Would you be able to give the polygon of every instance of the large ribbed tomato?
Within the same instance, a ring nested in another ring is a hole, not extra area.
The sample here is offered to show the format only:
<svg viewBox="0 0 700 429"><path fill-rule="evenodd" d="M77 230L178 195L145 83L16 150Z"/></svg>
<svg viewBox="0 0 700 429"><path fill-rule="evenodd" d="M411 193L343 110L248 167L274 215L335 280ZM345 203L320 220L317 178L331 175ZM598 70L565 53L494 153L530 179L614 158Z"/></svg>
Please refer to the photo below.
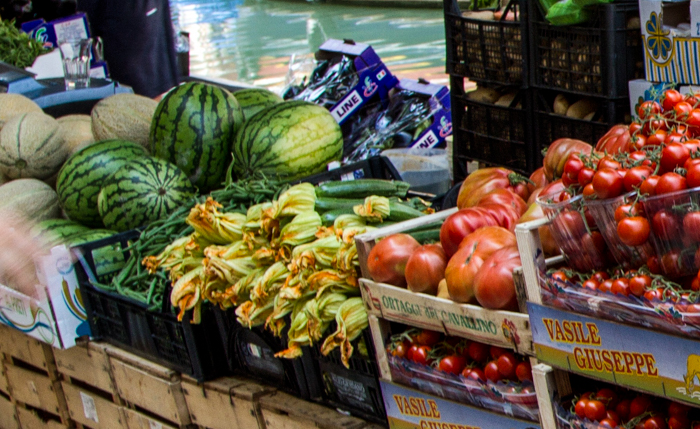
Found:
<svg viewBox="0 0 700 429"><path fill-rule="evenodd" d="M465 178L460 188L457 200L457 207L461 209L463 208L476 206L481 198L490 192L496 189L507 189L515 193L526 201L529 195L526 178L508 169L500 167L492 167L477 170Z"/></svg>
<svg viewBox="0 0 700 429"><path fill-rule="evenodd" d="M595 149L596 151L610 154L629 152L630 146L631 134L630 136L629 126L624 124L617 124L610 128L608 132L600 138L596 145Z"/></svg>
<svg viewBox="0 0 700 429"><path fill-rule="evenodd" d="M405 271L407 262L412 253L420 247L420 243L410 235L401 233L397 233L384 237L373 247L368 256L367 267L373 280L398 286L406 287Z"/></svg>
<svg viewBox="0 0 700 429"><path fill-rule="evenodd" d="M419 292L437 296L438 285L440 281L444 279L447 257L441 245L439 244L427 244L423 245L413 252L406 265L405 274L408 289L414 292Z"/></svg>
<svg viewBox="0 0 700 429"><path fill-rule="evenodd" d="M549 145L543 161L544 172L547 179L552 181L561 177L567 159L571 153L581 153L590 154L594 148L589 144L580 140L568 138L562 138L556 140Z"/></svg>
<svg viewBox="0 0 700 429"><path fill-rule="evenodd" d="M478 303L485 308L503 310L517 310L518 306L513 275L513 269L521 265L520 256L517 247L505 247L495 251L492 255L485 259L483 264L479 269L474 279L473 284L474 294Z"/></svg>
<svg viewBox="0 0 700 429"><path fill-rule="evenodd" d="M527 209L527 203L518 195L507 189L501 189L496 189L483 196L478 202L477 206L494 203L497 204L502 204L510 207L514 209L518 212L518 215L522 215Z"/></svg>
<svg viewBox="0 0 700 429"><path fill-rule="evenodd" d="M493 226L497 225L497 221L487 210L477 207L469 207L457 211L446 218L440 229L440 241L448 259L457 252L460 244L465 237L483 226Z"/></svg>

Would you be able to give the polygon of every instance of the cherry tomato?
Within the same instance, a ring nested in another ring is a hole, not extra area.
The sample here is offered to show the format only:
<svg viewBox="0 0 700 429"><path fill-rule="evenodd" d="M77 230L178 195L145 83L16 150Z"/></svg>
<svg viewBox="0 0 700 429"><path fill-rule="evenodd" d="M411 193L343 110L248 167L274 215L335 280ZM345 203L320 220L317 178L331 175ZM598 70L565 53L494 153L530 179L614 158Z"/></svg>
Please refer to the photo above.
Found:
<svg viewBox="0 0 700 429"><path fill-rule="evenodd" d="M648 240L650 233L650 226L646 217L640 216L636 216L632 217L627 217L618 222L617 228L617 232L621 242L629 246L639 246L643 244Z"/></svg>
<svg viewBox="0 0 700 429"><path fill-rule="evenodd" d="M680 101L674 106L673 111L677 120L681 121L685 121L689 114L693 109L692 105L686 101Z"/></svg>
<svg viewBox="0 0 700 429"><path fill-rule="evenodd" d="M592 184L597 196L602 199L611 198L621 195L623 189L623 177L618 172L618 171L611 168L604 168L597 171L593 178Z"/></svg>
<svg viewBox="0 0 700 429"><path fill-rule="evenodd" d="M578 175L580 171L584 166L584 164L580 157L578 153L571 153L565 162L562 177L562 181L565 186L569 186L573 184L578 184Z"/></svg>
<svg viewBox="0 0 700 429"><path fill-rule="evenodd" d="M613 294L620 295L629 296L630 292L629 279L622 277L613 280L611 287L611 291Z"/></svg>
<svg viewBox="0 0 700 429"><path fill-rule="evenodd" d="M662 149L660 163L661 167L666 171L673 171L676 167L683 166L686 161L690 156L690 150L683 144L679 142L677 143L667 143L665 147Z"/></svg>
<svg viewBox="0 0 700 429"><path fill-rule="evenodd" d="M612 293L612 285L614 281L615 280L609 279L605 280L599 284L598 289L599 291L608 293Z"/></svg>
<svg viewBox="0 0 700 429"><path fill-rule="evenodd" d="M691 422L687 416L675 416L671 415L668 419L668 429L689 429Z"/></svg>
<svg viewBox="0 0 700 429"><path fill-rule="evenodd" d="M485 344L477 342L471 342L468 347L468 354L471 359L476 362L482 363L487 361L489 357L489 346Z"/></svg>
<svg viewBox="0 0 700 429"><path fill-rule="evenodd" d="M495 360L487 363L484 368L484 372L486 379L495 383L499 381L504 378L499 371L498 366Z"/></svg>
<svg viewBox="0 0 700 429"><path fill-rule="evenodd" d="M664 129L658 128L660 129L655 129L651 131L646 140L646 145L651 146L659 146L665 143L667 136L667 131Z"/></svg>
<svg viewBox="0 0 700 429"><path fill-rule="evenodd" d="M640 134L633 135L630 141L629 146L629 151L637 151L647 146L647 137L646 135L639 133Z"/></svg>
<svg viewBox="0 0 700 429"><path fill-rule="evenodd" d="M644 421L644 429L665 429L668 427L667 426L666 422L662 416L655 415L648 418Z"/></svg>
<svg viewBox="0 0 700 429"><path fill-rule="evenodd" d="M508 352L508 350L504 348L497 346L493 346L493 345L489 347L489 354L492 359L497 359L503 354L507 352Z"/></svg>
<svg viewBox="0 0 700 429"><path fill-rule="evenodd" d="M484 372L482 369L474 367L475 368L468 368L468 367L463 370L462 375L467 378L477 381L482 382L486 382L487 380Z"/></svg>
<svg viewBox="0 0 700 429"><path fill-rule="evenodd" d="M627 204L623 204L619 206L615 209L614 216L615 221L618 222L626 218L630 217L639 216L641 207L638 203L628 203Z"/></svg>
<svg viewBox="0 0 700 429"><path fill-rule="evenodd" d="M598 422L598 427L601 428L607 428L612 429L617 427L618 423L613 420L609 418L604 418Z"/></svg>
<svg viewBox="0 0 700 429"><path fill-rule="evenodd" d="M672 250L661 256L660 264L666 276L675 278L681 276L685 268L683 262L682 256L680 250Z"/></svg>
<svg viewBox="0 0 700 429"><path fill-rule="evenodd" d="M630 406L629 417L630 419L642 414L643 413L650 410L652 406L652 401L650 397L646 395L638 395L630 401Z"/></svg>
<svg viewBox="0 0 700 429"><path fill-rule="evenodd" d="M652 216L652 230L657 237L662 240L673 241L679 239L681 233L680 224L677 218L670 209L661 209Z"/></svg>
<svg viewBox="0 0 700 429"><path fill-rule="evenodd" d="M401 358L406 358L408 352L411 346L411 344L406 340L390 343L387 351L393 356Z"/></svg>
<svg viewBox="0 0 700 429"><path fill-rule="evenodd" d="M664 92L661 98L661 106L664 112L671 111L673 110L675 105L680 102L684 100L684 96L677 90L673 89L668 89L664 91ZM643 103L641 104L639 109L641 109ZM651 109L652 107L648 108Z"/></svg>
<svg viewBox="0 0 700 429"><path fill-rule="evenodd" d="M644 165L641 165L632 167L628 170L624 176L623 181L624 189L629 192L641 186L642 182L653 174L653 171L651 167Z"/></svg>
<svg viewBox="0 0 700 429"><path fill-rule="evenodd" d="M639 118L643 120L655 115L659 114L662 110L662 106L657 102L652 100L648 100L641 103L637 111ZM668 110L667 108L663 110Z"/></svg>
<svg viewBox="0 0 700 429"><path fill-rule="evenodd" d="M624 399L620 401L619 401L617 405L615 407L615 411L619 417L622 421L627 421L629 417L631 399Z"/></svg>
<svg viewBox="0 0 700 429"><path fill-rule="evenodd" d="M579 211L571 209L562 211L553 221L554 224L566 231L570 234L572 238L577 239L583 236L587 232L583 217Z"/></svg>
<svg viewBox="0 0 700 429"><path fill-rule="evenodd" d="M683 218L683 228L685 236L690 239L696 242L700 242L700 211L694 211L685 214Z"/></svg>
<svg viewBox="0 0 700 429"><path fill-rule="evenodd" d="M405 357L408 360L413 361L413 355L415 354L419 347L417 344L412 344L407 351Z"/></svg>
<svg viewBox="0 0 700 429"><path fill-rule="evenodd" d="M696 107L689 112L687 116L685 121L688 126L690 131L693 135L697 135L700 130L700 110Z"/></svg>
<svg viewBox="0 0 700 429"><path fill-rule="evenodd" d="M575 407L575 411L576 415L580 418L585 418L586 416L585 412L587 403L588 403L588 399L581 398L576 402Z"/></svg>
<svg viewBox="0 0 700 429"><path fill-rule="evenodd" d="M687 189L686 177L674 172L667 172L660 176L660 177L655 188L656 195L660 195Z"/></svg>
<svg viewBox="0 0 700 429"><path fill-rule="evenodd" d="M511 380L516 380L517 378L516 369L519 362L517 360L514 354L510 351L506 351L499 356L496 361L499 371L504 379Z"/></svg>
<svg viewBox="0 0 700 429"><path fill-rule="evenodd" d="M606 418L606 408L604 404L600 401L596 399L593 399L588 401L585 407L585 416L590 420L594 421L598 421Z"/></svg>
<svg viewBox="0 0 700 429"><path fill-rule="evenodd" d="M412 354L412 360L416 363L422 365L429 365L432 363L432 359L430 359L429 354L431 350L431 347L425 345L421 345L416 348Z"/></svg>
<svg viewBox="0 0 700 429"><path fill-rule="evenodd" d="M620 424L621 420L618 414L614 411L610 409L606 409L606 419L602 420L604 421L607 419L613 422L615 427ZM609 405L608 408L610 408Z"/></svg>
<svg viewBox="0 0 700 429"><path fill-rule="evenodd" d="M619 400L618 396L616 392L610 388L605 387L600 389L596 392L595 396L605 404L608 410L614 410ZM614 416L619 418L616 412Z"/></svg>
<svg viewBox="0 0 700 429"><path fill-rule="evenodd" d="M652 284L652 280L651 276L644 274L639 274L630 278L629 282L630 292L634 295L638 297L643 296L646 290L650 289Z"/></svg>
<svg viewBox="0 0 700 429"><path fill-rule="evenodd" d="M690 406L673 401L670 401L668 408L668 414L671 416L675 416L686 417L692 408Z"/></svg>
<svg viewBox="0 0 700 429"><path fill-rule="evenodd" d="M591 279L595 280L599 283L605 280L610 278L609 274L607 272L603 271L596 271L591 275Z"/></svg>
<svg viewBox="0 0 700 429"><path fill-rule="evenodd" d="M461 373L464 369L466 367L467 361L466 357L457 354L447 356L441 359L438 364L438 369L444 372L457 375Z"/></svg>
<svg viewBox="0 0 700 429"><path fill-rule="evenodd" d="M641 183L639 190L640 194L650 196L656 195L656 191L655 189L658 182L660 176L656 175L651 175Z"/></svg>
<svg viewBox="0 0 700 429"><path fill-rule="evenodd" d="M619 161L615 160L612 156L608 155L602 157L599 161L597 165L597 170L600 170L604 168L610 168L616 170L620 169L621 165Z"/></svg>
<svg viewBox="0 0 700 429"><path fill-rule="evenodd" d="M582 194L585 198L590 198L595 196L596 195L595 190L592 183L589 183L583 187Z"/></svg>
<svg viewBox="0 0 700 429"><path fill-rule="evenodd" d="M592 168L583 166L579 171L577 177L577 181L580 186L585 186L591 183L596 170Z"/></svg>
<svg viewBox="0 0 700 429"><path fill-rule="evenodd" d="M686 184L688 188L694 188L700 186L700 162L696 162L698 163L693 163L686 168Z"/></svg>
<svg viewBox="0 0 700 429"><path fill-rule="evenodd" d="M441 334L435 331L423 329L413 338L414 343L419 344L417 345L433 346L439 342L441 338Z"/></svg>
<svg viewBox="0 0 700 429"><path fill-rule="evenodd" d="M599 288L600 282L599 282L592 278L589 278L581 283L581 287L585 289L592 290L596 290Z"/></svg>
<svg viewBox="0 0 700 429"><path fill-rule="evenodd" d="M516 367L516 376L519 381L523 381L527 380L532 381L533 379L532 371L530 362L527 360L519 363Z"/></svg>

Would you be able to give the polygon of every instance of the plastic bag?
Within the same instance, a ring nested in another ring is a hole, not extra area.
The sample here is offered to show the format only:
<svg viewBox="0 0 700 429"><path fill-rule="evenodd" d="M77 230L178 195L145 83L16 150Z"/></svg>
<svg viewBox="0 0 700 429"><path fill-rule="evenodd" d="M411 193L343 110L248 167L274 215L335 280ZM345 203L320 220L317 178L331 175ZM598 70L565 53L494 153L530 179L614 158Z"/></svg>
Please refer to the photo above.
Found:
<svg viewBox="0 0 700 429"><path fill-rule="evenodd" d="M591 12L578 2L584 3L588 0L560 0L555 3L549 8L545 17L547 21L554 25L571 25L583 23L591 19ZM597 2L597 0L592 1Z"/></svg>
<svg viewBox="0 0 700 429"><path fill-rule="evenodd" d="M341 56L328 60L319 61L316 67L309 77L308 83L296 86L292 85L286 89L283 95L283 99L291 99L308 101L325 107L329 110L336 104L354 87L358 84L359 79L353 60L345 56Z"/></svg>

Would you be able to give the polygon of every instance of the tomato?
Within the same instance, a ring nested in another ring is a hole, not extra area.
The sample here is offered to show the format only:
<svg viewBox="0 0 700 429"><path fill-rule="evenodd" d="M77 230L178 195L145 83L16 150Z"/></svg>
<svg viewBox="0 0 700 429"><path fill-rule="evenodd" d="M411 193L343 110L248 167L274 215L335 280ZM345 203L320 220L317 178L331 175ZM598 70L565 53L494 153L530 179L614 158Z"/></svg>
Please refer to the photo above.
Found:
<svg viewBox="0 0 700 429"><path fill-rule="evenodd" d="M439 244L426 244L421 246L411 254L406 263L405 274L408 289L414 292L420 292L432 295L437 295L437 290L439 282L444 278L445 269L447 264L447 257L441 245Z"/></svg>
<svg viewBox="0 0 700 429"><path fill-rule="evenodd" d="M392 356L400 358L406 358L407 353L411 347L411 343L407 340L402 340L398 341L395 341L389 344L387 348L387 352Z"/></svg>
<svg viewBox="0 0 700 429"><path fill-rule="evenodd" d="M412 253L420 247L420 243L408 234L398 233L383 238L373 247L368 256L367 265L368 270L372 278L377 282L386 283L402 287L406 285L405 271L407 262Z"/></svg>
<svg viewBox="0 0 700 429"><path fill-rule="evenodd" d="M629 151L637 151L647 146L647 136L643 134L639 134L633 135L629 145L630 145Z"/></svg>
<svg viewBox="0 0 700 429"><path fill-rule="evenodd" d="M668 408L668 414L671 416L686 417L692 408L690 406L673 401L670 401Z"/></svg>
<svg viewBox="0 0 700 429"><path fill-rule="evenodd" d="M550 256L555 255L560 253L558 245L556 243L552 234L550 225L545 225L538 228L543 251L544 251L545 255ZM534 220L544 219L546 217L540 204L532 203L529 207L527 211L522 215L518 221L518 223L522 223Z"/></svg>
<svg viewBox="0 0 700 429"><path fill-rule="evenodd" d="M625 190L629 192L641 186L642 182L653 174L653 170L651 167L644 165L638 165L630 168L625 174L623 180L623 185Z"/></svg>
<svg viewBox="0 0 700 429"><path fill-rule="evenodd" d="M600 282L592 278L582 281L581 286L582 288L590 290L596 290L599 288Z"/></svg>
<svg viewBox="0 0 700 429"><path fill-rule="evenodd" d="M559 213L552 221L553 225L561 231L566 231L568 235L575 239L581 238L587 231L585 222L583 217L579 211L572 209L566 209Z"/></svg>
<svg viewBox="0 0 700 429"><path fill-rule="evenodd" d="M530 181L527 185L529 188L531 194L535 189L545 187L549 182L545 176L544 167L539 167L530 175L529 179Z"/></svg>
<svg viewBox="0 0 700 429"><path fill-rule="evenodd" d="M602 420L604 421L607 419L613 422L614 423L613 427L615 427L620 424L621 420L618 414L614 411L610 409L609 410L610 406L608 406L608 408L606 412L606 419Z"/></svg>
<svg viewBox="0 0 700 429"><path fill-rule="evenodd" d="M660 176L660 177L655 188L656 195L660 195L687 189L686 178L678 173L672 172L667 172Z"/></svg>
<svg viewBox="0 0 700 429"><path fill-rule="evenodd" d="M605 280L599 284L598 289L599 291L608 293L612 293L612 287L614 280L612 279L607 279Z"/></svg>
<svg viewBox="0 0 700 429"><path fill-rule="evenodd" d="M502 347L501 347L493 345L489 346L489 355L493 360L497 359L503 354L507 352L508 352L508 350Z"/></svg>
<svg viewBox="0 0 700 429"><path fill-rule="evenodd" d="M630 278L629 282L630 292L634 295L638 297L643 296L646 290L650 288L652 284L652 280L651 276L644 274L638 274Z"/></svg>
<svg viewBox="0 0 700 429"><path fill-rule="evenodd" d="M508 169L500 167L492 167L488 168L478 169L465 178L460 187L457 199L457 207L461 209L475 206L483 196L496 189L508 189L515 192L518 184L526 184L528 179ZM520 195L525 201L528 195ZM527 189L524 185L520 190Z"/></svg>
<svg viewBox="0 0 700 429"><path fill-rule="evenodd" d="M517 378L516 369L519 362L513 353L509 351L507 351L497 357L496 362L499 373L507 380L516 380Z"/></svg>
<svg viewBox="0 0 700 429"><path fill-rule="evenodd" d="M585 186L592 182L593 177L595 174L596 170L592 168L588 167L582 167L577 176L577 181L580 186Z"/></svg>
<svg viewBox="0 0 700 429"><path fill-rule="evenodd" d="M661 240L674 241L679 239L681 235L681 226L678 218L673 213L670 208L666 209L661 209L653 215L651 224L653 233Z"/></svg>
<svg viewBox="0 0 700 429"><path fill-rule="evenodd" d="M689 112L687 116L686 121L690 131L693 135L697 135L700 130L700 110L696 107Z"/></svg>
<svg viewBox="0 0 700 429"><path fill-rule="evenodd" d="M700 242L700 211L694 211L685 214L683 218L683 228L685 236L695 242Z"/></svg>
<svg viewBox="0 0 700 429"><path fill-rule="evenodd" d="M611 293L619 295L629 296L630 292L629 279L621 277L613 280L611 287Z"/></svg>
<svg viewBox="0 0 700 429"><path fill-rule="evenodd" d="M600 138L595 147L596 151L605 153L614 154L628 151L631 137L630 131L628 126L624 124L617 124L610 128L608 132Z"/></svg>
<svg viewBox="0 0 700 429"><path fill-rule="evenodd" d="M562 176L562 181L566 187L574 184L578 184L578 175L580 171L584 166L583 162L577 153L572 153L568 158L564 165Z"/></svg>
<svg viewBox="0 0 700 429"><path fill-rule="evenodd" d="M462 373L462 375L472 380L474 380L480 382L486 382L487 380L486 376L483 370L479 368L465 368L465 369Z"/></svg>
<svg viewBox="0 0 700 429"><path fill-rule="evenodd" d="M517 212L518 217L522 215L528 208L527 203L518 195L507 189L495 189L482 197L477 204L477 206L481 206L489 204L499 204L507 206L513 209Z"/></svg>
<svg viewBox="0 0 700 429"><path fill-rule="evenodd" d="M496 225L504 228L508 230L513 231L522 213L508 205L492 203L482 204L476 207L482 209L496 221Z"/></svg>
<svg viewBox="0 0 700 429"><path fill-rule="evenodd" d="M633 398L630 404L630 408L629 417L630 419L642 414L643 413L650 410L652 406L652 401L650 397L646 395L638 395L634 398Z"/></svg>
<svg viewBox="0 0 700 429"><path fill-rule="evenodd" d="M615 411L618 415L621 420L623 421L627 421L629 417L631 400L629 399L621 399L615 407Z"/></svg>
<svg viewBox="0 0 700 429"><path fill-rule="evenodd" d="M495 360L494 360L487 363L484 368L484 372L487 380L491 381L495 383L503 379L503 377L499 371L498 366Z"/></svg>
<svg viewBox="0 0 700 429"><path fill-rule="evenodd" d="M543 188L540 194L540 199L547 201L551 200L554 202L561 202L555 196L561 195L559 194L567 188L563 184L561 178L551 182Z"/></svg>
<svg viewBox="0 0 700 429"><path fill-rule="evenodd" d="M645 179L640 186L639 191L641 195L653 196L657 194L655 189L658 182L660 176L656 175L652 175Z"/></svg>
<svg viewBox="0 0 700 429"><path fill-rule="evenodd" d="M587 183L589 184L585 185L582 191L582 195L586 198L594 198L596 195L595 190L592 183Z"/></svg>
<svg viewBox="0 0 700 429"><path fill-rule="evenodd" d="M675 117L675 119L681 121L685 121L689 113L693 110L693 106L689 103L685 101L680 101L674 106L673 110Z"/></svg>
<svg viewBox="0 0 700 429"><path fill-rule="evenodd" d="M644 429L667 429L667 424L663 417L658 415L654 415L644 420Z"/></svg>
<svg viewBox="0 0 700 429"><path fill-rule="evenodd" d="M615 209L614 216L615 221L618 222L626 218L630 217L639 216L642 209L641 205L638 203L626 203L628 204L623 204L619 206Z"/></svg>
<svg viewBox="0 0 700 429"><path fill-rule="evenodd" d="M617 170L621 168L621 163L613 158L612 156L606 155L599 160L595 169L600 170L604 168L609 168Z"/></svg>
<svg viewBox="0 0 700 429"><path fill-rule="evenodd" d="M484 260L483 264L479 269L473 281L473 287L474 295L478 303L483 307L489 309L517 311L518 305L513 277L513 269L522 265L517 247L505 247L496 251Z"/></svg>
<svg viewBox="0 0 700 429"><path fill-rule="evenodd" d="M416 363L422 365L429 365L432 363L432 359L429 356L431 350L431 346L421 345L416 348L412 354L412 360Z"/></svg>
<svg viewBox="0 0 700 429"><path fill-rule="evenodd" d="M648 240L650 233L650 226L646 217L640 216L635 216L631 217L627 217L618 222L617 229L618 236L623 244L630 246L639 246L643 244Z"/></svg>
<svg viewBox="0 0 700 429"><path fill-rule="evenodd" d="M658 102L652 100L648 100L642 102L638 108L637 113L639 118L643 120L658 114L662 112L662 107ZM664 111L669 109L663 109Z"/></svg>
<svg viewBox="0 0 700 429"><path fill-rule="evenodd" d="M606 408L604 404L600 401L596 399L592 399L587 402L585 408L585 416L590 420L594 421L598 421L606 418Z"/></svg>
<svg viewBox="0 0 700 429"><path fill-rule="evenodd" d="M580 140L565 138L555 140L550 144L545 155L543 162L544 171L547 178L550 181L560 178L562 175L565 162L571 153L577 153L590 154L594 148L591 145Z"/></svg>
<svg viewBox="0 0 700 429"><path fill-rule="evenodd" d="M595 397L603 402L608 410L613 410L619 401L618 395L615 391L610 388L605 387L600 389L596 392ZM617 417L617 413L615 413L615 417Z"/></svg>
<svg viewBox="0 0 700 429"><path fill-rule="evenodd" d="M486 259L497 250L506 247L513 247L517 246L514 233L504 228L495 226L485 226L468 235L462 242L458 251L449 260L445 272L445 277L450 298L454 301L463 303L471 302L475 299L473 286L474 278Z"/></svg>
<svg viewBox="0 0 700 429"><path fill-rule="evenodd" d="M473 361L477 362L482 363L486 362L489 358L489 346L485 344L477 342L471 342L468 347L468 355Z"/></svg>
<svg viewBox="0 0 700 429"><path fill-rule="evenodd" d="M516 367L516 376L519 381L524 381L528 380L531 381L533 380L532 369L529 360L524 361L519 363Z"/></svg>
<svg viewBox="0 0 700 429"><path fill-rule="evenodd" d="M425 329L421 329L419 333L413 338L414 343L425 346L433 346L439 342L441 338L441 333L434 331Z"/></svg>
<svg viewBox="0 0 700 429"><path fill-rule="evenodd" d="M688 188L694 188L700 186L700 162L687 166L686 173L686 184Z"/></svg>
<svg viewBox="0 0 700 429"><path fill-rule="evenodd" d="M690 150L683 143L669 143L662 149L660 163L661 167L666 171L672 171L677 167L683 166L686 161L690 156Z"/></svg>
<svg viewBox="0 0 700 429"><path fill-rule="evenodd" d="M665 143L667 136L667 131L664 129L655 129L649 133L646 139L646 145L651 146L660 146Z"/></svg>
<svg viewBox="0 0 700 429"><path fill-rule="evenodd" d="M413 356L417 351L420 346L416 344L411 344L405 355L405 358L408 360L413 361Z"/></svg>
<svg viewBox="0 0 700 429"><path fill-rule="evenodd" d="M469 207L457 211L446 218L443 223L440 229L440 242L447 257L449 258L457 252L460 244L467 235L484 226L496 226L496 219L482 208L474 207Z"/></svg>
<svg viewBox="0 0 700 429"><path fill-rule="evenodd" d="M673 415L668 418L668 429L689 429L691 421L687 416L673 416Z"/></svg>
<svg viewBox="0 0 700 429"><path fill-rule="evenodd" d="M675 89L668 89L664 91L661 97L661 106L664 112L668 111L672 111L675 105L685 99L683 95L679 91Z"/></svg>
<svg viewBox="0 0 700 429"><path fill-rule="evenodd" d="M617 427L618 423L611 419L606 417L598 422L598 427L603 428L607 428L612 429Z"/></svg>
<svg viewBox="0 0 700 429"><path fill-rule="evenodd" d="M603 199L612 198L621 195L623 188L623 177L615 170L611 168L604 168L597 171L593 178L592 184L596 194L598 197Z"/></svg>
<svg viewBox="0 0 700 429"><path fill-rule="evenodd" d="M668 133L665 140L665 144L667 145L673 143L678 144L682 144L688 139L687 135L675 131L671 131L673 132Z"/></svg>
<svg viewBox="0 0 700 429"><path fill-rule="evenodd" d="M586 417L585 413L587 402L588 404L588 399L583 399L583 398L578 400L575 404L575 411L576 415L580 418L584 418Z"/></svg>
<svg viewBox="0 0 700 429"><path fill-rule="evenodd" d="M461 374L465 367L466 367L467 361L466 357L458 355L450 355L440 359L438 365L438 369L444 372L456 375Z"/></svg>

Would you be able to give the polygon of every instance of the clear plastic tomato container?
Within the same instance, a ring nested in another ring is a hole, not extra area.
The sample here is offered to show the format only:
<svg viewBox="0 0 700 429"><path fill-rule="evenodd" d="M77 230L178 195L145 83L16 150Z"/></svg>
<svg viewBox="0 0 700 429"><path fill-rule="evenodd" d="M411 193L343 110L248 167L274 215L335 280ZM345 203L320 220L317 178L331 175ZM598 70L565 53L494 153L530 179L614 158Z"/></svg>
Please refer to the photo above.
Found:
<svg viewBox="0 0 700 429"><path fill-rule="evenodd" d="M688 275L696 275L700 266L700 252L699 248L700 236L700 187L641 199L643 208L651 227L650 239L656 256L655 261L664 275L670 278L677 278Z"/></svg>
<svg viewBox="0 0 700 429"><path fill-rule="evenodd" d="M537 197L536 203L541 206L544 213L551 222L551 228L552 234L562 254L570 267L581 272L603 269L611 264L612 258L608 250L603 236L597 227L595 221L584 204L582 195L578 195L561 202L552 202L552 195L546 195Z"/></svg>
<svg viewBox="0 0 700 429"><path fill-rule="evenodd" d="M594 220L606 243L610 252L618 264L627 269L637 268L647 263L648 258L655 252L649 239L643 245L635 246L630 246L625 244L621 241L617 231L617 222L615 219L615 212L617 208L625 204L632 203L637 194L633 192L615 198L603 199L598 200L594 199L584 199L583 203Z"/></svg>

